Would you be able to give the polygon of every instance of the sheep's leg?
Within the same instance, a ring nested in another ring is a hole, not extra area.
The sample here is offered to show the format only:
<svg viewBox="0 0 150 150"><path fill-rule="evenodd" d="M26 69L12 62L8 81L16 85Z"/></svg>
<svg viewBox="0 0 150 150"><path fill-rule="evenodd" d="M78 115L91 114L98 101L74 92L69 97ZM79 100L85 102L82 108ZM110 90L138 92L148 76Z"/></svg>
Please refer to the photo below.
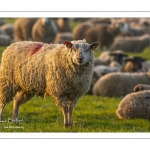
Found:
<svg viewBox="0 0 150 150"><path fill-rule="evenodd" d="M62 106L61 108L64 118L64 128L67 128L68 126L68 116L67 115L68 111L68 107L66 106Z"/></svg>
<svg viewBox="0 0 150 150"><path fill-rule="evenodd" d="M19 106L27 101L33 97L33 95L25 93L26 92L21 91L19 93L18 91L14 98L13 107L13 122L18 122L19 107Z"/></svg>
<svg viewBox="0 0 150 150"><path fill-rule="evenodd" d="M76 104L78 100L78 99L73 100L75 101L68 101L68 114L67 112L68 118L68 126L71 126L72 128L72 117L73 109Z"/></svg>
<svg viewBox="0 0 150 150"><path fill-rule="evenodd" d="M72 126L72 118L73 106L74 105L70 104L68 106L68 114L67 112L68 118L68 126Z"/></svg>
<svg viewBox="0 0 150 150"><path fill-rule="evenodd" d="M0 121L2 121L2 114L5 106L6 105L2 104L0 106Z"/></svg>

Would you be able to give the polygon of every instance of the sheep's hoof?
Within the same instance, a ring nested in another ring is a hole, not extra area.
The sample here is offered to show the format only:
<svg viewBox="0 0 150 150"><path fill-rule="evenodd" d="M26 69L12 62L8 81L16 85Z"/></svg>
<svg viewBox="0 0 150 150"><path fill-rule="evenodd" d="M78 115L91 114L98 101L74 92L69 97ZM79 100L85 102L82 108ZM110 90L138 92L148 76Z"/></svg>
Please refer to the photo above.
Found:
<svg viewBox="0 0 150 150"><path fill-rule="evenodd" d="M68 128L72 128L72 124L64 124L64 129Z"/></svg>

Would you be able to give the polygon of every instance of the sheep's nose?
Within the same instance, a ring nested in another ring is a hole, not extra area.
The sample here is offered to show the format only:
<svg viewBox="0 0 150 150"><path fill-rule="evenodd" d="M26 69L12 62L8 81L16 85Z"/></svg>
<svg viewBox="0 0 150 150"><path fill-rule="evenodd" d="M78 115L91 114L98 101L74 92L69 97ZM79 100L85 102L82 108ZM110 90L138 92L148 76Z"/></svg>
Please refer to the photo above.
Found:
<svg viewBox="0 0 150 150"><path fill-rule="evenodd" d="M80 64L81 63L83 62L83 57L79 57L81 58L77 58L77 60Z"/></svg>

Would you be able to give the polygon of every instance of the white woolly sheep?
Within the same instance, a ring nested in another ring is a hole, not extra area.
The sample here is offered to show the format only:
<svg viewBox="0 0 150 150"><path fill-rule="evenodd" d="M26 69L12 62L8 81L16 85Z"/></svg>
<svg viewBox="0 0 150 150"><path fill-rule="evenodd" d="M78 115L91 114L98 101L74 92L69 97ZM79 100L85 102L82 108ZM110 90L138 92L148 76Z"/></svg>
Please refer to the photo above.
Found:
<svg viewBox="0 0 150 150"><path fill-rule="evenodd" d="M113 72L115 73L110 73L103 76L96 82L93 88L93 94L99 96L97 95L106 96L125 96L125 95L130 93L133 92L133 88L138 84L150 84L150 73L141 72L137 73L129 73L117 72Z"/></svg>
<svg viewBox="0 0 150 150"><path fill-rule="evenodd" d="M142 91L134 93L129 94L125 96L119 104L118 107L116 111L117 116L121 119L133 119L137 118L150 119L150 90L146 90L148 91Z"/></svg>
<svg viewBox="0 0 150 150"><path fill-rule="evenodd" d="M126 52L142 52L146 46L148 46L150 43L150 36L149 34L145 34L141 36L128 37L124 37L120 36L115 38L113 43L112 44L112 45L107 49L111 51L115 50L120 49Z"/></svg>
<svg viewBox="0 0 150 150"><path fill-rule="evenodd" d="M46 44L39 42L23 41L25 42L18 42L11 45L3 52L2 57L2 63L0 69L0 121L2 118L2 113L5 105L14 98L13 109L13 121L17 123L18 117L19 106L27 101L32 98L35 94L41 96L51 96L55 101L57 106L60 107L64 116L64 127L72 126L72 114L73 108L76 104L79 98L89 90L91 82L94 63L93 57L94 53L93 50L99 46L99 42L95 42L89 45L85 40L80 40L78 41L64 41L63 44Z"/></svg>
<svg viewBox="0 0 150 150"><path fill-rule="evenodd" d="M14 35L15 41L25 41L32 40L31 34L32 28L34 24L37 20L39 18L19 18L15 20L14 25Z"/></svg>
<svg viewBox="0 0 150 150"><path fill-rule="evenodd" d="M32 40L35 41L47 43L49 43L53 42L53 41L55 38L58 31L57 27L53 19L47 18L39 18L33 26L31 36L32 34Z"/></svg>

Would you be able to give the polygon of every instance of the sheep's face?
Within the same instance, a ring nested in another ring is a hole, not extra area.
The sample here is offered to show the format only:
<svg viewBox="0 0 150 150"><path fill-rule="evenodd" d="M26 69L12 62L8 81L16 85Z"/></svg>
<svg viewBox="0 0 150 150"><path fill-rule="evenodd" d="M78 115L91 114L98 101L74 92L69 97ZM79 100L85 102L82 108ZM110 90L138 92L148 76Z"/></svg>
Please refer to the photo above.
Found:
<svg viewBox="0 0 150 150"><path fill-rule="evenodd" d="M70 50L72 54L72 58L74 63L80 65L86 64L93 55L92 51L97 48L100 44L101 43L95 42L91 44L86 43L84 39L83 41L79 42L80 41L73 41L71 42L67 41L63 41L63 44L66 45L67 49L68 47L69 49Z"/></svg>

